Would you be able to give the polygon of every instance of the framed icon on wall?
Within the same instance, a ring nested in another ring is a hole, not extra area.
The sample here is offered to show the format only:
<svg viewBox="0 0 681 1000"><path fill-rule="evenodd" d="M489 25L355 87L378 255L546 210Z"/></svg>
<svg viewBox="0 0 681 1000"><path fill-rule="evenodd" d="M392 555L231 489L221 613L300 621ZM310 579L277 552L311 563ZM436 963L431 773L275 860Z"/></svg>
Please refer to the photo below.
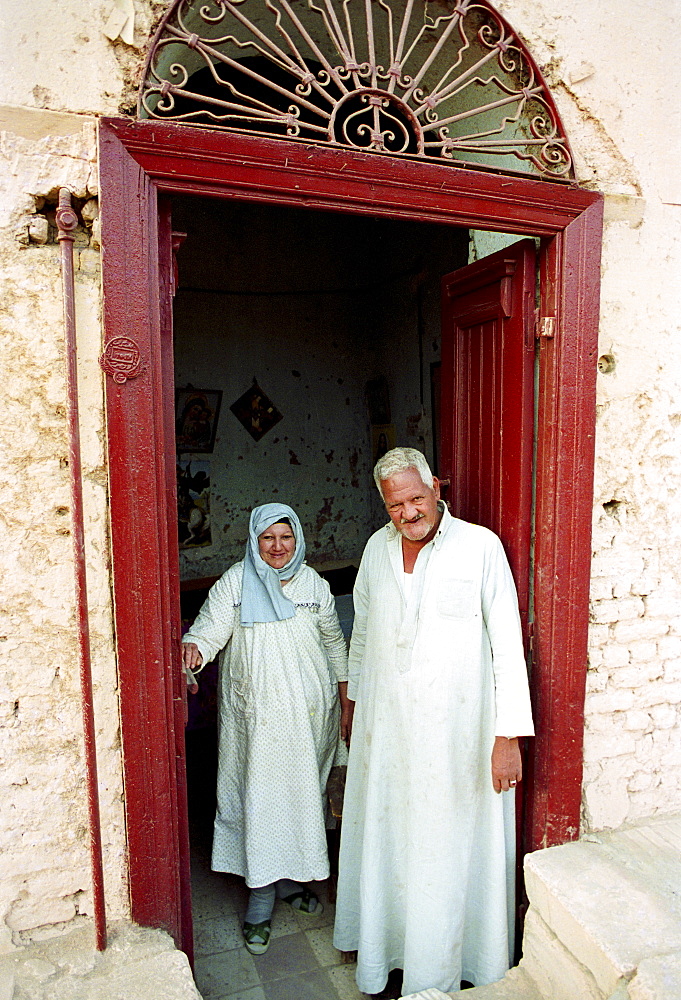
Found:
<svg viewBox="0 0 681 1000"><path fill-rule="evenodd" d="M205 390L188 387L175 389L175 410L176 448L178 452L211 453L214 448L222 395L221 390Z"/></svg>

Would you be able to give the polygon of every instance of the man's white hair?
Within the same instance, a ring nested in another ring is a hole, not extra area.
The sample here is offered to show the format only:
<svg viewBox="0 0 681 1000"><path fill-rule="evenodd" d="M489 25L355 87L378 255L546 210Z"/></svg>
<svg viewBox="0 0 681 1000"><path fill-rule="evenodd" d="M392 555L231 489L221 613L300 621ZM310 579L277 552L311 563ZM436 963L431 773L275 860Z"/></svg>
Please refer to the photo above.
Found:
<svg viewBox="0 0 681 1000"><path fill-rule="evenodd" d="M383 497L381 482L401 473L413 468L418 472L425 486L433 489L433 474L424 455L416 449L404 447L398 447L389 451L379 459L374 468L374 478L378 489Z"/></svg>

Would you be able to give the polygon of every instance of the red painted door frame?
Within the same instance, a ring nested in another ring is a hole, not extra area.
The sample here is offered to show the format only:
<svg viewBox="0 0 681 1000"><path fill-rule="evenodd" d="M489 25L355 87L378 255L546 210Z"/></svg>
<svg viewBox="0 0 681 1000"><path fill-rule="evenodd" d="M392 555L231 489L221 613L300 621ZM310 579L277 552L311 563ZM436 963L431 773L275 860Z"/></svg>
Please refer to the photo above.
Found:
<svg viewBox="0 0 681 1000"><path fill-rule="evenodd" d="M578 836L582 770L583 707L586 667L602 196L573 186L350 151L167 124L109 119L100 122L100 158L105 348L115 353L115 339L128 338L123 347L140 358L125 382L106 375L106 394L114 587L132 916L140 924L164 927L187 947L191 931L181 903L187 867L186 816L178 791L183 765L177 637L172 627L177 558L167 512L174 502L168 372L164 372L169 240L158 199L169 193L202 195L419 220L543 237L541 258L543 331L553 335L541 337L535 519L535 651L534 701L537 729L532 765L534 793L526 826L527 850L562 842Z"/></svg>

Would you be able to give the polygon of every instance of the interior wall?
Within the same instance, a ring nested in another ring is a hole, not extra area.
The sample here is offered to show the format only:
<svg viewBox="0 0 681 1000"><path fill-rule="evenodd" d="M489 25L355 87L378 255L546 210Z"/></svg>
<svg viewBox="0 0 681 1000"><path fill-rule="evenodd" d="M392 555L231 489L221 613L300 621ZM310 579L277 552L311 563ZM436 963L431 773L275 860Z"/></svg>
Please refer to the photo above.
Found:
<svg viewBox="0 0 681 1000"><path fill-rule="evenodd" d="M180 549L181 579L216 575L244 554L249 511L258 504L280 499L297 509L305 530L309 562L322 569L358 561L367 537L386 520L371 477L375 457L365 387L371 379L387 380L396 443L421 448L432 460L431 364L439 359L439 275L467 263L467 232L395 221L210 200L178 199L173 208L173 227L188 234L179 254L179 286L175 302L175 386L223 391L222 403L213 454L180 454L180 460L193 459L193 469L210 460L211 545ZM283 418L256 442L229 408L252 384L254 377Z"/></svg>
<svg viewBox="0 0 681 1000"><path fill-rule="evenodd" d="M511 245L525 238L522 235L470 229L469 263L476 261Z"/></svg>

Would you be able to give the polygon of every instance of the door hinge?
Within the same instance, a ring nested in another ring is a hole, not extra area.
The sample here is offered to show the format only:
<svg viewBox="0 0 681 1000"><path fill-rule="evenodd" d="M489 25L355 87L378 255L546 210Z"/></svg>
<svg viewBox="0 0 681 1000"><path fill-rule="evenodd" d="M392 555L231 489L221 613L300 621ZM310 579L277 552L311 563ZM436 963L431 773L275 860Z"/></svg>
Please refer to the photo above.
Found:
<svg viewBox="0 0 681 1000"><path fill-rule="evenodd" d="M539 316L536 318L535 329L535 336L539 338L543 338L550 339L555 337L555 316Z"/></svg>

